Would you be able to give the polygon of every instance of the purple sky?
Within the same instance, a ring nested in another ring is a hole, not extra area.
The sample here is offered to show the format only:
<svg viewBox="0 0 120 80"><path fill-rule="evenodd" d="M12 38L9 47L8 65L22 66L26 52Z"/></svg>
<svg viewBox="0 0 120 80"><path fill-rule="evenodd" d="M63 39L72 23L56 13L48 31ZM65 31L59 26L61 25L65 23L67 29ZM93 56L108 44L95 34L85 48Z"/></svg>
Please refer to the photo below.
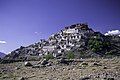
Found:
<svg viewBox="0 0 120 80"><path fill-rule="evenodd" d="M0 45L0 51L3 52L7 53L21 46L21 45L26 46L33 43L38 42L41 38L45 38L46 39L53 33L55 33L59 31L65 27L66 26L76 23L83 22L87 22L90 26L92 28L97 31L99 31L103 33L107 32L109 30L113 30L117 29L120 30L120 0L0 0Z"/></svg>

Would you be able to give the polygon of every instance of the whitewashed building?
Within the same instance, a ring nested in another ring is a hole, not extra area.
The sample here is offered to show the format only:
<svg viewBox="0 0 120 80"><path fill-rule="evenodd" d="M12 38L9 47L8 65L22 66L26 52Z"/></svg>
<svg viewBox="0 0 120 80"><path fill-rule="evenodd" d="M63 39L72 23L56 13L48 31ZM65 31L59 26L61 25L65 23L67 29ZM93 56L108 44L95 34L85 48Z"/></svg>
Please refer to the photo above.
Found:
<svg viewBox="0 0 120 80"><path fill-rule="evenodd" d="M63 30L63 33L78 33L78 29L72 28L74 29L69 29L71 28Z"/></svg>
<svg viewBox="0 0 120 80"><path fill-rule="evenodd" d="M54 51L56 46L44 46L42 49L44 52L49 51L49 52Z"/></svg>

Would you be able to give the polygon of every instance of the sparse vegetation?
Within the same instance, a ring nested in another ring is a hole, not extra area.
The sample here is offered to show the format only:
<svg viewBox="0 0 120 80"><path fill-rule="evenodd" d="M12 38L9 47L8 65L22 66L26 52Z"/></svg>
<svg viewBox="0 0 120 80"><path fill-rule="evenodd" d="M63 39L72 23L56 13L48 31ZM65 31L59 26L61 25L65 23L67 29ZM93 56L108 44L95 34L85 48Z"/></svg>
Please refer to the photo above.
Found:
<svg viewBox="0 0 120 80"><path fill-rule="evenodd" d="M81 51L80 54L82 56L86 55L85 54L85 52Z"/></svg>
<svg viewBox="0 0 120 80"><path fill-rule="evenodd" d="M47 60L52 59L55 57L51 54L48 54L43 57Z"/></svg>
<svg viewBox="0 0 120 80"><path fill-rule="evenodd" d="M101 44L103 44L102 41L97 40L99 39L90 39L88 43L90 48L93 52L97 52L102 50L103 45Z"/></svg>
<svg viewBox="0 0 120 80"><path fill-rule="evenodd" d="M107 51L109 48L110 44L111 43L107 41L103 41L100 37L97 36L96 38L91 38L88 42L88 44L90 48L92 51L98 53L96 52Z"/></svg>
<svg viewBox="0 0 120 80"><path fill-rule="evenodd" d="M67 53L67 59L74 59L75 57L74 53L70 51L68 52Z"/></svg>

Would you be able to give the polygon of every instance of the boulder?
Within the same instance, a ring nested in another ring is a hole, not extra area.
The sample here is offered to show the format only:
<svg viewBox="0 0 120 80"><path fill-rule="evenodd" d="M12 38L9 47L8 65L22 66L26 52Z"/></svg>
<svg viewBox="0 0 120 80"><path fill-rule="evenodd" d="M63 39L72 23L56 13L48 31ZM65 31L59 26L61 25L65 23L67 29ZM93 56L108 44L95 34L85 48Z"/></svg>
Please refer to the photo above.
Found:
<svg viewBox="0 0 120 80"><path fill-rule="evenodd" d="M28 67L34 66L29 62L25 62L24 65Z"/></svg>
<svg viewBox="0 0 120 80"><path fill-rule="evenodd" d="M19 80L25 80L25 78L24 77L20 77Z"/></svg>
<svg viewBox="0 0 120 80"><path fill-rule="evenodd" d="M33 65L32 68L38 68L47 67L44 65L39 64L37 65Z"/></svg>
<svg viewBox="0 0 120 80"><path fill-rule="evenodd" d="M44 59L43 60L42 62L41 60L41 65L45 65L48 64L48 60Z"/></svg>
<svg viewBox="0 0 120 80"><path fill-rule="evenodd" d="M113 78L107 78L107 80L116 80Z"/></svg>
<svg viewBox="0 0 120 80"><path fill-rule="evenodd" d="M62 58L58 60L58 63L67 64L68 66L69 62L70 61L68 61L63 58Z"/></svg>
<svg viewBox="0 0 120 80"><path fill-rule="evenodd" d="M81 64L87 66L89 64L87 63L86 64L85 62Z"/></svg>
<svg viewBox="0 0 120 80"><path fill-rule="evenodd" d="M49 63L45 65L47 66L51 66L53 65L49 62Z"/></svg>
<svg viewBox="0 0 120 80"><path fill-rule="evenodd" d="M20 68L19 67L15 67L15 70L19 70Z"/></svg>
<svg viewBox="0 0 120 80"><path fill-rule="evenodd" d="M33 65L32 68L40 68L40 65Z"/></svg>
<svg viewBox="0 0 120 80"><path fill-rule="evenodd" d="M104 66L103 69L108 69L108 67L106 66Z"/></svg>
<svg viewBox="0 0 120 80"><path fill-rule="evenodd" d="M80 80L89 80L91 78L89 77L84 77L82 78L78 79Z"/></svg>
<svg viewBox="0 0 120 80"><path fill-rule="evenodd" d="M93 66L103 66L99 63L95 62L94 64L93 62Z"/></svg>

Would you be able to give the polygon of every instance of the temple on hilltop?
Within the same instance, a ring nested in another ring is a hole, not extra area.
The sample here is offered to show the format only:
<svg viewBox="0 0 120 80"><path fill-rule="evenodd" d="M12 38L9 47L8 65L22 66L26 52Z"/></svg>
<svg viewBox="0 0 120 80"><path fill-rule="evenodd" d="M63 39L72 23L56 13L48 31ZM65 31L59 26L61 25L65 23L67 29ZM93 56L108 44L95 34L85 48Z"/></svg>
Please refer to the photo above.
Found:
<svg viewBox="0 0 120 80"><path fill-rule="evenodd" d="M42 48L43 52L45 52L45 54L49 53L49 52L54 54L55 55L53 56L57 56L55 54L61 53L63 53L65 51L69 51L73 49L73 48L77 48L81 46L84 46L85 44L85 42L82 42L82 39L87 38L87 36L93 34L94 32L93 30L89 28L87 24L83 24L79 23L81 24L75 24L70 26L64 27L66 28L57 33L50 36L47 42Z"/></svg>
<svg viewBox="0 0 120 80"><path fill-rule="evenodd" d="M79 24L75 24L64 28L67 29L80 29L85 30L89 29L87 24L86 23L82 23L82 25L80 22Z"/></svg>
<svg viewBox="0 0 120 80"><path fill-rule="evenodd" d="M120 44L119 43L120 37L116 37L110 36L112 37L106 36L105 37L102 33L93 31L86 23L77 23L79 24L75 24L68 26L54 34L51 35L48 39L49 40L41 39L39 43L32 44L26 47L21 47L11 52L12 53L8 55L4 58L6 59L27 60L35 59L35 60L39 59L38 60L43 57L44 57L49 54L56 58L62 58L64 57L65 59L68 52L73 52L76 57L76 58L92 56L99 56L104 54L105 52L106 54L106 49L101 52L97 52L97 54L91 50L90 45L88 45L92 42L90 41L94 41L96 40L101 42L99 43L104 42L112 41L111 42L112 44L116 43L116 45L111 47L114 49L115 49L119 50L120 49L116 47L118 46L119 48ZM94 44L93 42L92 46ZM85 55L83 54L86 53ZM105 45L107 45L106 43Z"/></svg>
<svg viewBox="0 0 120 80"><path fill-rule="evenodd" d="M17 59L19 58L15 56L18 55L19 55L20 60L21 59L25 59L24 58L28 60L32 59L31 58L31 57L33 58L34 56L41 57L48 54L52 54L54 57L58 57L58 56L66 54L66 52L71 51L77 51L77 49L83 49L79 47L81 47L86 45L88 37L89 38L92 34L93 36L95 32L90 28L89 27L88 25L83 23L78 23L80 24L76 24L68 26L56 33L51 35L48 39L49 40L41 39L40 42L30 45L29 46L20 48L13 51L11 53L12 56L17 58ZM6 58L8 58L7 56Z"/></svg>

